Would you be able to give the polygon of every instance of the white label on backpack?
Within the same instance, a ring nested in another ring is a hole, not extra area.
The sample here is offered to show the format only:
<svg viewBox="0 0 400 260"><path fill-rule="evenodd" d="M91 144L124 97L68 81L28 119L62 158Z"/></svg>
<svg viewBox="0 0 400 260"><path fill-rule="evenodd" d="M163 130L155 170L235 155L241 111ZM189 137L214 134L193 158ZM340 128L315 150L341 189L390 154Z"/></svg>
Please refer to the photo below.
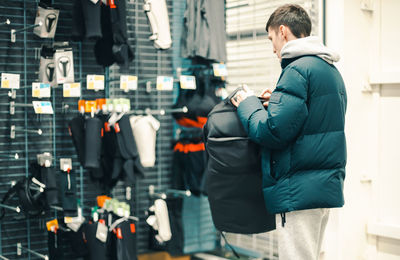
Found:
<svg viewBox="0 0 400 260"><path fill-rule="evenodd" d="M107 225L101 224L103 223L98 222L96 234L96 238L100 240L101 242L105 243L107 241L108 229L106 226Z"/></svg>

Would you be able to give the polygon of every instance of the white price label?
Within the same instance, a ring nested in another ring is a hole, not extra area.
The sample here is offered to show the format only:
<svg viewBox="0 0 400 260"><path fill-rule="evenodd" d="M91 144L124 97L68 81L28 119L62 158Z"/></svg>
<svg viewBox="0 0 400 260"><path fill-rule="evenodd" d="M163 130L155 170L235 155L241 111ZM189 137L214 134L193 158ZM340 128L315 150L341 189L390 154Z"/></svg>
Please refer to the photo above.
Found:
<svg viewBox="0 0 400 260"><path fill-rule="evenodd" d="M2 73L1 76L1 88L14 89L19 89L20 87L20 74L14 74L6 73Z"/></svg>
<svg viewBox="0 0 400 260"><path fill-rule="evenodd" d="M180 75L180 85L182 89L188 89L195 90L196 88L196 84L195 77L193 76L182 75L181 77Z"/></svg>
<svg viewBox="0 0 400 260"><path fill-rule="evenodd" d="M51 95L51 88L49 83L32 83L32 97L41 98L46 97L50 97Z"/></svg>
<svg viewBox="0 0 400 260"><path fill-rule="evenodd" d="M87 89L92 90L104 90L104 75L87 75Z"/></svg>
<svg viewBox="0 0 400 260"><path fill-rule="evenodd" d="M219 77L224 77L228 76L228 72L227 69L226 64L222 64L217 63L213 64L213 66L214 76Z"/></svg>
<svg viewBox="0 0 400 260"><path fill-rule="evenodd" d="M63 86L63 97L80 97L81 95L81 84L79 83L64 83Z"/></svg>
<svg viewBox="0 0 400 260"><path fill-rule="evenodd" d="M121 75L120 78L120 89L125 90L123 91L127 92L130 90L137 90L138 83L138 79L137 76Z"/></svg>
<svg viewBox="0 0 400 260"><path fill-rule="evenodd" d="M173 89L173 77L165 76L158 76L157 79L157 87L156 85L157 90L166 91L172 91Z"/></svg>
<svg viewBox="0 0 400 260"><path fill-rule="evenodd" d="M51 102L47 101L34 101L32 102L33 104L34 110L36 114L54 114Z"/></svg>

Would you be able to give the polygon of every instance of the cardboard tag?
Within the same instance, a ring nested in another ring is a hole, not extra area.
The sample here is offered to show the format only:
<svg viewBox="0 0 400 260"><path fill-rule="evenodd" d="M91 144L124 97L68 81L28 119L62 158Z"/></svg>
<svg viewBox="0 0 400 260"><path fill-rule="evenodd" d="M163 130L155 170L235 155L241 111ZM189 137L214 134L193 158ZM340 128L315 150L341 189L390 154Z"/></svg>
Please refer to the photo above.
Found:
<svg viewBox="0 0 400 260"><path fill-rule="evenodd" d="M214 76L217 77L224 77L228 76L228 72L227 69L226 64L215 63L213 64L213 68Z"/></svg>
<svg viewBox="0 0 400 260"><path fill-rule="evenodd" d="M32 101L35 113L36 114L52 114L54 113L51 102L47 101Z"/></svg>
<svg viewBox="0 0 400 260"><path fill-rule="evenodd" d="M46 222L46 226L48 231L51 231L56 233L56 232L59 227L58 221L57 219L53 219L53 220Z"/></svg>
<svg viewBox="0 0 400 260"><path fill-rule="evenodd" d="M122 111L122 107L121 100L119 99L113 99L114 109L116 112L121 113Z"/></svg>
<svg viewBox="0 0 400 260"><path fill-rule="evenodd" d="M113 112L114 110L113 100L111 99L106 99L106 108L107 112Z"/></svg>
<svg viewBox="0 0 400 260"><path fill-rule="evenodd" d="M165 76L157 76L157 84L156 89L160 91L172 91L173 89L173 77Z"/></svg>
<svg viewBox="0 0 400 260"><path fill-rule="evenodd" d="M117 228L116 231L116 235L118 239L123 239L122 232L121 228Z"/></svg>
<svg viewBox="0 0 400 260"><path fill-rule="evenodd" d="M135 224L133 223L131 223L130 226L131 233L135 233L136 231Z"/></svg>
<svg viewBox="0 0 400 260"><path fill-rule="evenodd" d="M106 243L108 234L108 229L104 223L98 222L97 226L96 237L96 238L100 240L101 242Z"/></svg>
<svg viewBox="0 0 400 260"><path fill-rule="evenodd" d="M193 76L181 75L180 78L180 85L182 89L188 89L195 90L196 88L196 84L195 77Z"/></svg>
<svg viewBox="0 0 400 260"><path fill-rule="evenodd" d="M14 89L19 89L20 87L20 74L2 73L1 76L1 88Z"/></svg>
<svg viewBox="0 0 400 260"><path fill-rule="evenodd" d="M138 79L137 76L121 75L120 78L120 89L125 90L123 91L127 92L130 90L137 90L138 83Z"/></svg>
<svg viewBox="0 0 400 260"><path fill-rule="evenodd" d="M122 112L129 112L131 108L130 101L129 99L125 98L120 98L120 101L119 102L122 108Z"/></svg>
<svg viewBox="0 0 400 260"><path fill-rule="evenodd" d="M87 89L90 90L104 90L104 75L87 75Z"/></svg>
<svg viewBox="0 0 400 260"><path fill-rule="evenodd" d="M56 52L54 55L55 72L56 80L57 84L69 83L73 83L74 81L74 68L73 53L72 49L58 49L60 50L56 50Z"/></svg>
<svg viewBox="0 0 400 260"><path fill-rule="evenodd" d="M32 97L40 98L47 97L51 97L51 88L49 83L32 83Z"/></svg>
<svg viewBox="0 0 400 260"><path fill-rule="evenodd" d="M81 83L64 83L63 86L63 97L80 97L81 95Z"/></svg>
<svg viewBox="0 0 400 260"><path fill-rule="evenodd" d="M41 26L38 26L34 28L33 32L38 36L42 38L54 38L57 26L59 15L59 10L50 7L44 8L40 6L38 6L37 15L36 14L35 24L41 24Z"/></svg>
<svg viewBox="0 0 400 260"><path fill-rule="evenodd" d="M87 113L91 113L93 110L93 112L96 111L97 107L97 104L95 100L89 100L85 102L85 112Z"/></svg>
<svg viewBox="0 0 400 260"><path fill-rule="evenodd" d="M72 159L70 158L60 158L60 170L65 171L72 170Z"/></svg>
<svg viewBox="0 0 400 260"><path fill-rule="evenodd" d="M118 211L113 213L116 213L118 216L123 217L124 215L124 211L122 207L118 207L117 210Z"/></svg>

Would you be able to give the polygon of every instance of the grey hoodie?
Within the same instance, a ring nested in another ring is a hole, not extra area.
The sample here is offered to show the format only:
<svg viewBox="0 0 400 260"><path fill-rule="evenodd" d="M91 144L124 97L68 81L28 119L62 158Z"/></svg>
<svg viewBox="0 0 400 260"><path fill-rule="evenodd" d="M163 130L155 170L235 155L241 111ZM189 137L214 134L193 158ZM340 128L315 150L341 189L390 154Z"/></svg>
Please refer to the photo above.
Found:
<svg viewBox="0 0 400 260"><path fill-rule="evenodd" d="M306 55L313 55L317 56L321 58L330 64L331 64L340 60L340 55L322 44L318 37L314 36L309 36L307 37L301 38L287 42L281 49L281 55L282 59L288 59Z"/></svg>

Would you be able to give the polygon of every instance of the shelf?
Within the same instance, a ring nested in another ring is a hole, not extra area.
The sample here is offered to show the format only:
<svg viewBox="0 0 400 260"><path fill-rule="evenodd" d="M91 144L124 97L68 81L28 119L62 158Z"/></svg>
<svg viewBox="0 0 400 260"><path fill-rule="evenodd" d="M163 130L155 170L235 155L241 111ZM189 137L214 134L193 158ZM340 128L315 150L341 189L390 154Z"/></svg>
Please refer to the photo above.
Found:
<svg viewBox="0 0 400 260"><path fill-rule="evenodd" d="M400 226L399 224L395 224L376 222L371 222L367 224L367 233L373 235L381 237L384 237L393 239L400 240Z"/></svg>

